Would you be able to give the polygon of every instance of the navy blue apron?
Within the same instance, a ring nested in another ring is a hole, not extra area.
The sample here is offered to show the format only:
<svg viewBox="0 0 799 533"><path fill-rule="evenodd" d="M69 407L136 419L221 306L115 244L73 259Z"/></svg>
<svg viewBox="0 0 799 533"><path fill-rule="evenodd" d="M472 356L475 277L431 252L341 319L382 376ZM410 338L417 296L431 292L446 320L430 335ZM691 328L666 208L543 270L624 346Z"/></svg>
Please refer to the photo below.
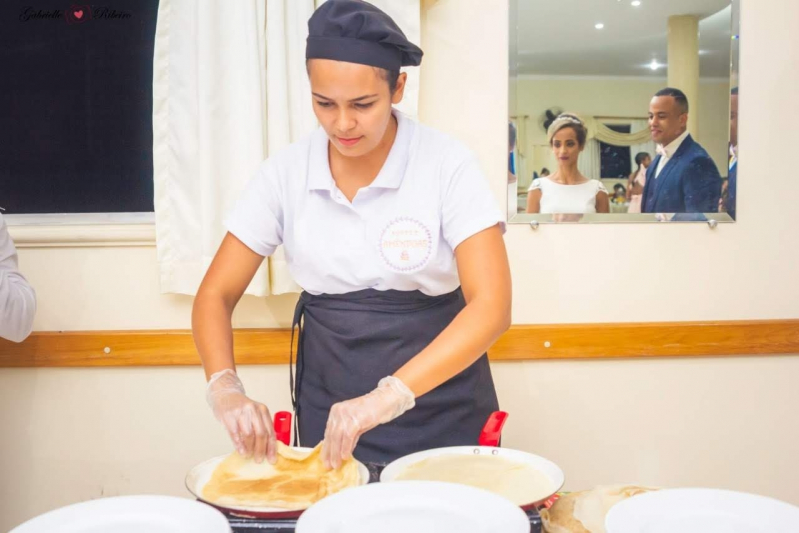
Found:
<svg viewBox="0 0 799 533"><path fill-rule="evenodd" d="M461 288L441 296L429 296L417 291L379 291L370 289L339 295L312 295L303 291L296 306L292 329L298 328L296 379L291 378L292 400L295 411L295 444L313 447L323 439L330 408L335 403L359 397L372 391L383 377L390 376L428 345L446 328L465 305ZM476 444L482 427L492 412L499 408L487 355L483 354L474 364L439 387L417 399L415 407L391 422L378 426L360 437L353 455L362 462L385 463L414 452L439 447Z"/></svg>

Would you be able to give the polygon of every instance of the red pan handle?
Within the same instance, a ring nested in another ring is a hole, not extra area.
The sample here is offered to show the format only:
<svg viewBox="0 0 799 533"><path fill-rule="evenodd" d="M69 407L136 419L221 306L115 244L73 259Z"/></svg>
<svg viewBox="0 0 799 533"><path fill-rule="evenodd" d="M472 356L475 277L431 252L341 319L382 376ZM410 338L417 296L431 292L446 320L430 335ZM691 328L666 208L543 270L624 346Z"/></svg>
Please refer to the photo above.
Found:
<svg viewBox="0 0 799 533"><path fill-rule="evenodd" d="M501 411L495 411L490 415L479 436L478 443L481 446L490 446L494 447L498 446L502 429L509 415L507 412Z"/></svg>
<svg viewBox="0 0 799 533"><path fill-rule="evenodd" d="M276 435L276 439L282 442L286 445L290 445L291 431L291 427L292 413L285 411L275 413L273 425Z"/></svg>

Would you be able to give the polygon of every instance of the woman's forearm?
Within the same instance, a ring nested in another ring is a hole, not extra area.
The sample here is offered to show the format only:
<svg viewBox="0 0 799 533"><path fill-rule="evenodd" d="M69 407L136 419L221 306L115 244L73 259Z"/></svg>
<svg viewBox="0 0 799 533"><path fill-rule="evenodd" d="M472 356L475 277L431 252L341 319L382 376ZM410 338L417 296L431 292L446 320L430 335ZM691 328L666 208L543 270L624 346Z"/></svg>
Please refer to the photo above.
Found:
<svg viewBox="0 0 799 533"><path fill-rule="evenodd" d="M207 380L214 373L227 368L235 368L233 352L233 336L231 323L232 307L227 304L221 296L202 292L195 299L192 314L192 328L194 341L202 362Z"/></svg>
<svg viewBox="0 0 799 533"><path fill-rule="evenodd" d="M414 393L418 398L460 373L476 361L510 325L510 298L492 297L481 300L475 297L438 336L434 341L397 371L394 376L402 380Z"/></svg>

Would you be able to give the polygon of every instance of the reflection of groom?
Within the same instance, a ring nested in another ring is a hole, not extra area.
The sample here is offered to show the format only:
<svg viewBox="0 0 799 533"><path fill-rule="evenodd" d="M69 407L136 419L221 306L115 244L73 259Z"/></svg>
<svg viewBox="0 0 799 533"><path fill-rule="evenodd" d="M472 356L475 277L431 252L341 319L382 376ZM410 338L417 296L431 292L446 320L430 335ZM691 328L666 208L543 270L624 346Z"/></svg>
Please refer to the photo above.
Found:
<svg viewBox="0 0 799 533"><path fill-rule="evenodd" d="M721 210L727 212L733 219L737 219L736 212L737 178L737 167L738 145L737 133L738 115L738 88L734 87L731 92L730 102L731 108L730 120L729 167L727 185L727 196L725 199Z"/></svg>
<svg viewBox="0 0 799 533"><path fill-rule="evenodd" d="M688 102L684 93L678 89L667 88L658 92L650 102L649 123L652 139L657 145L657 156L647 170L646 183L643 194L642 213L709 213L718 211L721 184L721 178L714 163L706 151L687 132Z"/></svg>

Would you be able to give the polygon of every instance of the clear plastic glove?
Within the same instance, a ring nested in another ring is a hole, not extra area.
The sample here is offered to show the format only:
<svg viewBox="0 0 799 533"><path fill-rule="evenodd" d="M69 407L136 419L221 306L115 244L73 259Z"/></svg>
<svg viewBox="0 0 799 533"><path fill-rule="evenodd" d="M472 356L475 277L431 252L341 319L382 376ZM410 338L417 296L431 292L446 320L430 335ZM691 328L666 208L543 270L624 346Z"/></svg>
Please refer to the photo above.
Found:
<svg viewBox="0 0 799 533"><path fill-rule="evenodd" d="M226 428L238 452L248 458L253 457L258 464L266 457L271 464L276 462L276 440L270 413L266 406L247 397L242 383L235 372L229 368L212 375L207 385L206 398L215 416Z"/></svg>
<svg viewBox="0 0 799 533"><path fill-rule="evenodd" d="M377 388L363 396L335 404L331 408L325 432L322 453L323 461L328 468L338 468L343 461L350 458L361 435L379 425L395 419L415 405L415 395L399 378L389 376L380 381Z"/></svg>

